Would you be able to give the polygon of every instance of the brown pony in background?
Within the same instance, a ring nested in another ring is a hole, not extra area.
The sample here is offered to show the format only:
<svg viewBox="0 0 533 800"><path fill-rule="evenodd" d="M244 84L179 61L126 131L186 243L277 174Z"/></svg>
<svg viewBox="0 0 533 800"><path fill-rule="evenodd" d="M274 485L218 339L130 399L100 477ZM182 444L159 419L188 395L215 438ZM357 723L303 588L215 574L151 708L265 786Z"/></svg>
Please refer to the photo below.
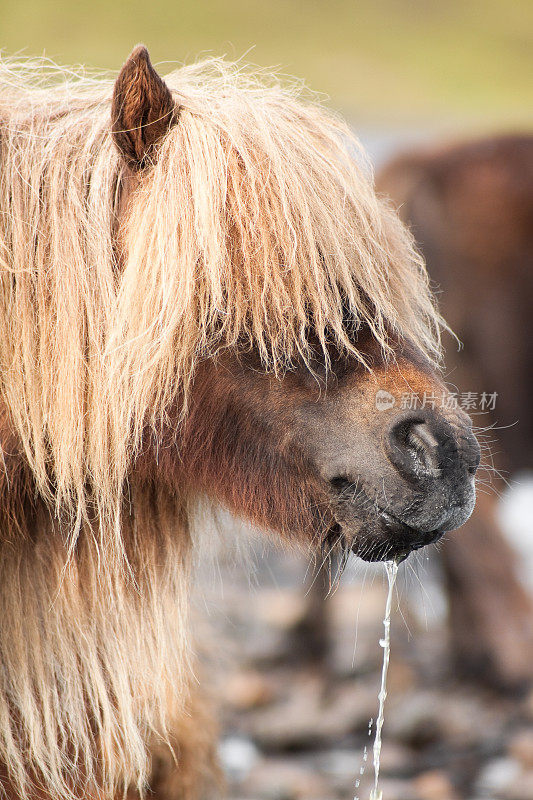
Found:
<svg viewBox="0 0 533 800"><path fill-rule="evenodd" d="M384 167L377 181L379 190L392 197L403 219L408 223L426 259L430 275L439 289L439 298L444 315L465 346L459 353L454 345L447 350L447 380L463 391L498 393L495 410L478 418L480 425L488 426L495 465L506 474L533 466L533 211L533 135L506 135L403 155ZM441 552L449 590L451 631L457 666L477 678L504 688L530 685L533 678L533 604L517 579L513 554L496 526L494 492L483 494L461 537L445 539ZM496 490L501 481L493 480Z"/></svg>
<svg viewBox="0 0 533 800"><path fill-rule="evenodd" d="M473 509L479 448L468 417L458 409L398 413L399 397L406 390L447 394L438 374L440 318L433 304L424 267L405 227L375 192L358 144L343 123L293 91L215 60L174 72L164 82L152 66L145 47L137 47L115 80L46 69L42 62L2 62L0 73L0 654L0 768L7 797L25 799L107 798L150 791L155 798L213 798L214 748L195 672L188 618L192 555L199 546L196 506L206 498L314 553L335 548L372 560L401 558L464 523Z"/></svg>

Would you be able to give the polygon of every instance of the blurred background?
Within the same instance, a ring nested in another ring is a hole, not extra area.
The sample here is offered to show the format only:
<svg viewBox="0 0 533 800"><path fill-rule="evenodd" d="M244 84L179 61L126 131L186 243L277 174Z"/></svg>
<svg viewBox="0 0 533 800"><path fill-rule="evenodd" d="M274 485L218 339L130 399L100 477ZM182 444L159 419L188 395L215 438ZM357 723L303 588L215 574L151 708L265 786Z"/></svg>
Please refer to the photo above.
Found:
<svg viewBox="0 0 533 800"><path fill-rule="evenodd" d="M424 251L445 312L466 345L460 355L448 340L448 380L460 391L499 393L493 412L475 407L474 422L484 429L487 470L482 474L479 507L468 526L442 546L402 566L394 604L393 641L382 760L384 800L533 800L533 597L533 438L530 405L533 328L533 3L529 0L227 0L48 2L44 0L1 0L1 47L6 54L45 55L57 62L117 71L135 43L145 42L161 72L206 55L224 55L299 77L348 119L368 149L379 175L379 189L393 197ZM252 539L249 563L221 551L216 564L200 564L195 626L219 708L221 749L231 798L277 800L368 797L372 778L371 755L382 652L379 645L386 590L383 568L350 563L334 591L329 591L328 577L298 554L281 552L225 520L228 539Z"/></svg>
<svg viewBox="0 0 533 800"><path fill-rule="evenodd" d="M315 90L328 94L331 105L346 114L355 124L382 125L386 128L417 125L478 128L496 125L508 128L533 121L531 95L533 6L529 0L440 0L271 0L267 3L256 0L182 0L178 3L167 0L112 2L105 0L80 1L2 0L2 47L9 52L22 51L33 55L44 53L62 63L80 63L117 70L134 44L142 40L149 47L153 61L189 61L204 53L225 54L265 66L278 66L282 71L301 77Z"/></svg>

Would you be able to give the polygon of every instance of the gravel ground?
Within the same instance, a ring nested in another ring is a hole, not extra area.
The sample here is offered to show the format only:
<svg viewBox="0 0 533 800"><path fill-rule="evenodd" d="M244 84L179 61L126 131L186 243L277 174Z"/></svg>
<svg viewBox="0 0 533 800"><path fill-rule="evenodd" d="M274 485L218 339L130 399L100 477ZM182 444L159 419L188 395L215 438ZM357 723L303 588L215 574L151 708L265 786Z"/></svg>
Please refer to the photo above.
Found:
<svg viewBox="0 0 533 800"><path fill-rule="evenodd" d="M304 557L263 547L257 548L253 565L221 558L217 565L200 569L197 625L220 703L221 735L220 751L228 779L229 796L234 800L331 800L335 798L367 800L373 780L372 749L382 655L379 644L387 589L384 567L350 564L336 591L309 613L309 575ZM392 620L392 648L384 729L381 771L383 800L533 800L533 694L517 699L502 698L474 685L459 685L448 667L444 599L439 587L438 560L435 554L401 566ZM324 615L327 638L316 640L308 618Z"/></svg>

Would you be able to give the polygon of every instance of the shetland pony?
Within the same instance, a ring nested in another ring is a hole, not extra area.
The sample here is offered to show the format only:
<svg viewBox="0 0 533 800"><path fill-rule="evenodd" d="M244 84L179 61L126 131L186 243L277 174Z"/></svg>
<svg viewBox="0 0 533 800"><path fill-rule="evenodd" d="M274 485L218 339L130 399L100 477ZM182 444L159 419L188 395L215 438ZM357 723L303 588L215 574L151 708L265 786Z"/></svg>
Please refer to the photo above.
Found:
<svg viewBox="0 0 533 800"><path fill-rule="evenodd" d="M465 345L459 357L452 347L446 359L451 381L467 392L497 392L497 406L480 419L488 422L497 467L508 472L533 467L533 416L530 409L533 392L532 310L533 301L533 134L511 134L475 139L398 156L382 170L377 179L379 189L388 193L399 206L401 215L409 223L427 261L429 272L440 288L444 314ZM533 679L533 603L518 581L513 555L497 527L492 498L484 497L461 537L451 537L441 549L446 577L450 590L451 630L456 662L461 671L505 689L530 686Z"/></svg>
<svg viewBox="0 0 533 800"><path fill-rule="evenodd" d="M215 59L178 70L162 80L142 45L134 50L115 81L48 69L41 62L4 62L1 67L0 134L0 437L3 469L0 475L0 760L6 795L19 798L107 798L150 789L157 798L202 797L213 772L212 747L195 678L187 620L191 554L197 545L194 508L207 498L280 537L314 550L337 547L369 559L400 558L463 523L472 511L479 449L466 414L445 405L414 413L400 406L405 391L446 396L437 368L441 320L433 304L423 263L401 221L376 196L357 142L340 120L265 76L262 80Z"/></svg>

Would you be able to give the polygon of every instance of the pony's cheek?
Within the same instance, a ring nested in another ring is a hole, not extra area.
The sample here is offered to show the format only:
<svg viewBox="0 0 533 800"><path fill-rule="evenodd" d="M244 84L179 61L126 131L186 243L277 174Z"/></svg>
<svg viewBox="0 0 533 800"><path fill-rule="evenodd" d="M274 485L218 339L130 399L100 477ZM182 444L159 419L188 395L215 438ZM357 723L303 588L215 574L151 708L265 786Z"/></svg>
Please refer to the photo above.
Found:
<svg viewBox="0 0 533 800"><path fill-rule="evenodd" d="M316 474L310 464L303 470L301 460L281 457L273 459L270 453L260 465L248 466L244 463L237 470L233 469L231 474L226 467L216 471L218 476L205 483L205 493L227 509L235 516L246 520L268 535L280 537L286 542L306 546L319 547L335 520L327 483Z"/></svg>

